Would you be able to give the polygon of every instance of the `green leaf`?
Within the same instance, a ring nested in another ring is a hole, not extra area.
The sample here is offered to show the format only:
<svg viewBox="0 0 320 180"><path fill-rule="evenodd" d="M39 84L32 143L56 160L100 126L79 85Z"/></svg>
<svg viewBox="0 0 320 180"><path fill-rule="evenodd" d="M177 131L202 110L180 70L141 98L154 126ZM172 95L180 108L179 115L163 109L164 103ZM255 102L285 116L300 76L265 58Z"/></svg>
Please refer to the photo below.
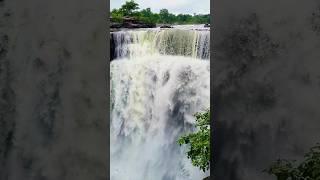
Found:
<svg viewBox="0 0 320 180"><path fill-rule="evenodd" d="M196 125L199 129L199 130L193 133L187 134L189 135L181 136L178 140L178 144L181 145L186 144L190 145L188 150L187 153L187 157L192 160L191 161L193 165L198 167L204 172L209 169L210 165L210 112L211 111L207 110L204 112L199 112L194 115L196 119Z"/></svg>

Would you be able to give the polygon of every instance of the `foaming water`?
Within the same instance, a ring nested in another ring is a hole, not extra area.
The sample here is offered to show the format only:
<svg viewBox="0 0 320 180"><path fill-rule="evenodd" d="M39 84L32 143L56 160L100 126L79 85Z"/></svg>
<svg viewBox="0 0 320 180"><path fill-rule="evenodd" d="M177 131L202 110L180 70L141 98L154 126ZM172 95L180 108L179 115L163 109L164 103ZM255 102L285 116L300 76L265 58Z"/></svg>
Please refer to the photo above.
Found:
<svg viewBox="0 0 320 180"><path fill-rule="evenodd" d="M178 138L182 135L195 131L195 120L192 114L207 109L210 105L210 63L208 59L197 58L194 54L198 53L178 55L172 55L165 48L165 46L172 46L176 42L175 46L178 52L186 52L178 49L183 48L188 49L188 52L194 52L190 43L194 43L194 32L185 30L186 34L181 34L177 37L173 36L174 40L163 42L163 47L165 50L152 46L154 39L167 39L158 37L173 33L169 30L165 30L160 33L156 29L154 32L148 31L120 32L129 37L134 37L129 43L117 44L120 57L123 57L112 61L110 65L111 84L111 119L110 132L111 152L110 156L111 176L111 180L200 180L209 175L209 171L204 173L198 168L193 166L190 160L186 156L186 146L180 147L177 143ZM162 47L161 42L158 47Z"/></svg>
<svg viewBox="0 0 320 180"><path fill-rule="evenodd" d="M138 30L124 31L120 31L111 33L112 39L114 43L115 47L115 52L113 52L116 59L127 57L138 57L148 55L160 54L165 55L176 55L189 56L194 58L209 59L210 57L210 31L205 30L205 31L185 29L178 29L174 28L172 29L164 29L166 30L158 29Z"/></svg>

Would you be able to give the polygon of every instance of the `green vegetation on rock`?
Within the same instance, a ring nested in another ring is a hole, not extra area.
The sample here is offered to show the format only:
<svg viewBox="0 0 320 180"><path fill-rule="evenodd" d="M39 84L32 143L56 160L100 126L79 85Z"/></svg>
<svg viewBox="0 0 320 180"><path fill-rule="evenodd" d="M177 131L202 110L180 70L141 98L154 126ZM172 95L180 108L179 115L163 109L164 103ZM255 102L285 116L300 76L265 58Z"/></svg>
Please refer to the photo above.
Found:
<svg viewBox="0 0 320 180"><path fill-rule="evenodd" d="M209 170L210 164L210 110L208 110L204 112L199 112L195 114L196 122L196 126L198 127L198 131L189 134L181 137L179 138L178 143L180 145L186 144L190 146L187 152L187 157L191 160L193 165L198 167L203 171Z"/></svg>

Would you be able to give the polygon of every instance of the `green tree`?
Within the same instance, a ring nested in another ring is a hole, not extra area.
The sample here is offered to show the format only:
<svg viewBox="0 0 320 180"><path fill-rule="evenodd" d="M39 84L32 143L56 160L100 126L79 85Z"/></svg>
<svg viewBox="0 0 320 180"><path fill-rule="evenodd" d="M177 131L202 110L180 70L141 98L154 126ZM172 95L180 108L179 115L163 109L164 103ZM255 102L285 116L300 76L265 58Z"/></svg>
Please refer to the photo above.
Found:
<svg viewBox="0 0 320 180"><path fill-rule="evenodd" d="M120 9L121 13L125 16L132 16L135 12L135 11L139 9L139 5L135 2L133 1L135 0L129 0L131 1L126 1L126 3L122 5Z"/></svg>
<svg viewBox="0 0 320 180"><path fill-rule="evenodd" d="M114 21L119 22L121 22L123 17L123 13L118 9L113 9L111 12L111 17L112 17Z"/></svg>
<svg viewBox="0 0 320 180"><path fill-rule="evenodd" d="M199 130L197 132L186 135L179 138L178 143L180 146L184 144L190 145L189 146L189 148L187 152L187 157L192 160L191 161L193 165L198 167L203 171L205 171L209 169L210 165L210 110L206 110L205 112L199 112L194 115L196 119L196 126Z"/></svg>
<svg viewBox="0 0 320 180"><path fill-rule="evenodd" d="M176 21L176 16L173 14L169 13L167 21L168 23L173 24L178 21Z"/></svg>
<svg viewBox="0 0 320 180"><path fill-rule="evenodd" d="M146 17L150 17L154 14L152 13L150 8L147 8L142 10L141 9L140 13L142 16Z"/></svg>
<svg viewBox="0 0 320 180"><path fill-rule="evenodd" d="M210 16L209 14L205 15L195 14L195 12L193 16L189 14L182 14L176 15L169 12L168 9L161 9L159 13L153 13L150 8L143 9L139 11L138 12L139 6L137 3L132 0L130 1L126 1L126 3L121 6L121 8L112 10L111 13L112 20L118 22L123 22L123 17L126 16L134 17L136 19L146 23L150 23L153 24L157 23L178 24L201 24L210 23Z"/></svg>
<svg viewBox="0 0 320 180"><path fill-rule="evenodd" d="M278 160L274 163L266 170L265 171L270 174L276 176L277 180L319 180L320 178L320 146L318 143L318 145L311 148L309 152L305 154L305 159L301 162L298 165L296 161L292 161L281 159Z"/></svg>
<svg viewBox="0 0 320 180"><path fill-rule="evenodd" d="M161 9L159 15L161 24L162 23L168 23L169 22L168 18L169 20L169 11L166 9Z"/></svg>
<svg viewBox="0 0 320 180"><path fill-rule="evenodd" d="M182 24L186 24L190 22L192 22L193 18L191 15L187 14L180 14L178 15L177 16L177 21L181 23Z"/></svg>
<svg viewBox="0 0 320 180"><path fill-rule="evenodd" d="M147 9L144 9L140 11L138 17L139 15L139 18L141 21L154 24L155 23L157 23L158 19L155 15L154 12L153 14L150 8L145 8Z"/></svg>

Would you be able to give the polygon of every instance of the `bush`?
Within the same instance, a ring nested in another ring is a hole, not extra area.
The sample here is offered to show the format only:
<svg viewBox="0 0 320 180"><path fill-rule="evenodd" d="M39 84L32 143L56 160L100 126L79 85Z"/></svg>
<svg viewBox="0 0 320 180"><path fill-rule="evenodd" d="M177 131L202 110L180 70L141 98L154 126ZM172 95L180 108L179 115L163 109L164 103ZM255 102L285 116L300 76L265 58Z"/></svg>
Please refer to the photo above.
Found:
<svg viewBox="0 0 320 180"><path fill-rule="evenodd" d="M186 144L190 145L188 150L187 153L187 157L191 160L193 165L198 167L204 172L209 169L210 163L210 110L206 110L208 111L196 113L195 115L196 121L196 126L200 129L196 132L188 135L182 136L178 141L178 143L181 147L181 145Z"/></svg>

